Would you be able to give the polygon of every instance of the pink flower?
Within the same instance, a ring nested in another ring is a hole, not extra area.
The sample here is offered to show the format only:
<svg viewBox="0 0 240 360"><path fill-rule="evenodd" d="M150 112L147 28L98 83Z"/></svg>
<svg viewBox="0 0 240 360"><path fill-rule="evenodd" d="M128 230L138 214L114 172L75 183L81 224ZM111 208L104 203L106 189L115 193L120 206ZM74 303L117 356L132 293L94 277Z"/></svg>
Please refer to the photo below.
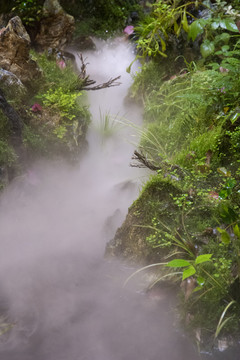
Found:
<svg viewBox="0 0 240 360"><path fill-rule="evenodd" d="M125 28L123 31L125 34L129 35L133 34L134 30L134 26L130 25L129 25L126 27Z"/></svg>
<svg viewBox="0 0 240 360"><path fill-rule="evenodd" d="M42 110L42 108L40 104L36 103L35 102L31 109L32 111L36 113L37 112L41 112Z"/></svg>
<svg viewBox="0 0 240 360"><path fill-rule="evenodd" d="M66 64L64 60L57 60L56 63L59 68L62 69L66 68Z"/></svg>

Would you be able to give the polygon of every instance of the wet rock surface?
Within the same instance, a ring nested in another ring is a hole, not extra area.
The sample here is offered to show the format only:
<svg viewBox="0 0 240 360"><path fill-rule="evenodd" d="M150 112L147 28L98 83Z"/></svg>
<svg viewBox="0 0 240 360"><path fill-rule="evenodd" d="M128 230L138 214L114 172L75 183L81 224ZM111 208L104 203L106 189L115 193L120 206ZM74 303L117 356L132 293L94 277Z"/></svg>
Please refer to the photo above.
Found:
<svg viewBox="0 0 240 360"><path fill-rule="evenodd" d="M27 91L26 88L18 77L11 72L3 69L0 69L0 85L6 94L9 92L10 93L9 95L13 97L21 95L25 95Z"/></svg>
<svg viewBox="0 0 240 360"><path fill-rule="evenodd" d="M24 84L29 85L32 81L40 76L41 72L36 63L31 57L29 53L30 49L30 38L22 23L20 18L17 16L10 20L6 27L1 29L0 34L0 65L3 69L12 73Z"/></svg>

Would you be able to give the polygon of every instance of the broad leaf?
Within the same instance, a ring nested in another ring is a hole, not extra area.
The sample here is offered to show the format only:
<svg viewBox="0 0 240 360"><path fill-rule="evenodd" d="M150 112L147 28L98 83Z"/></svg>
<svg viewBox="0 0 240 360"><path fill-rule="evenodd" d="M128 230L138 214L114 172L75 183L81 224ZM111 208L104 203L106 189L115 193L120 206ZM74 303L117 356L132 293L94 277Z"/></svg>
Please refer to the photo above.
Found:
<svg viewBox="0 0 240 360"><path fill-rule="evenodd" d="M226 245L228 245L229 244L231 240L230 236L227 231L218 227L217 229L218 231L221 235L221 241Z"/></svg>
<svg viewBox="0 0 240 360"><path fill-rule="evenodd" d="M198 264L206 262L211 261L212 254L202 254L204 255L200 255L196 258L195 263L196 264Z"/></svg>
<svg viewBox="0 0 240 360"><path fill-rule="evenodd" d="M175 259L171 261L165 266L174 267L184 267L192 265L187 261L183 259Z"/></svg>
<svg viewBox="0 0 240 360"><path fill-rule="evenodd" d="M204 24L203 26L199 20L194 21L189 27L188 32L188 38L193 40L194 41L198 35L202 34L204 30Z"/></svg>
<svg viewBox="0 0 240 360"><path fill-rule="evenodd" d="M189 277L195 274L196 272L195 268L191 265L183 271L182 280L184 280Z"/></svg>
<svg viewBox="0 0 240 360"><path fill-rule="evenodd" d="M234 20L227 18L229 19L222 19L220 23L221 28L223 28L233 32L239 32L237 25L235 24Z"/></svg>
<svg viewBox="0 0 240 360"><path fill-rule="evenodd" d="M201 55L205 58L214 53L215 49L214 43L209 41L210 40L206 40L201 44L200 49Z"/></svg>
<svg viewBox="0 0 240 360"><path fill-rule="evenodd" d="M216 20L212 22L211 27L214 31L215 30L219 28L220 24L220 20L216 19Z"/></svg>

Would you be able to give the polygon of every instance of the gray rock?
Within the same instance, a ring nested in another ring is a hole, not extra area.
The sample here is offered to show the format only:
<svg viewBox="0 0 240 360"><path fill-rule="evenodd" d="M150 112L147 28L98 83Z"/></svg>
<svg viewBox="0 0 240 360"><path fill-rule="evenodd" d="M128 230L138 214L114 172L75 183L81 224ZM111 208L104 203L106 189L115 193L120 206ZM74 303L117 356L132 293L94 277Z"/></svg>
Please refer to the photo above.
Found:
<svg viewBox="0 0 240 360"><path fill-rule="evenodd" d="M71 41L74 29L75 22L74 18L65 12L62 8L57 0L46 0L43 7L43 17L40 23L40 30L36 37L35 42L37 47L42 50L50 48L59 49L63 49L64 46Z"/></svg>
<svg viewBox="0 0 240 360"><path fill-rule="evenodd" d="M11 97L15 97L17 94L18 96L20 95L24 96L25 95L27 91L26 88L18 77L11 72L0 68L0 86L4 91L5 93L9 93Z"/></svg>

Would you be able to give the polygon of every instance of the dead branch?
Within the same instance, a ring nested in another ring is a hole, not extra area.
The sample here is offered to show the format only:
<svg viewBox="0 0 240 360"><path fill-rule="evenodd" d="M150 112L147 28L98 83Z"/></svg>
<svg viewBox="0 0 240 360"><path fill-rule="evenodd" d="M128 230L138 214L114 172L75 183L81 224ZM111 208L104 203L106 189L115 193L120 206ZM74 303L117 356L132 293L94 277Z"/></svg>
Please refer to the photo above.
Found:
<svg viewBox="0 0 240 360"><path fill-rule="evenodd" d="M98 90L111 87L118 86L122 83L120 82L115 82L120 79L121 76L119 76L113 79L111 79L104 83L91 87L82 87L82 90Z"/></svg>
<svg viewBox="0 0 240 360"><path fill-rule="evenodd" d="M130 167L147 168L153 171L163 170L167 173L164 175L166 175L173 171L176 171L176 175L182 178L186 175L184 169L183 169L179 166L175 164L176 165L171 165L167 163L162 160L161 161L159 166L155 166L152 162L147 159L146 156L136 150L135 149L134 154L132 157L132 160L137 160L138 164L130 163Z"/></svg>
<svg viewBox="0 0 240 360"><path fill-rule="evenodd" d="M82 79L82 83L79 89L76 90L100 90L106 88L117 86L118 86L122 83L116 81L119 80L121 76L115 77L117 78L109 79L107 82L90 87L89 86L96 84L96 81L89 79L89 74L88 76L86 70L88 63L85 63L85 60L87 59L83 59L83 57L81 53L77 53L77 55L79 58L81 62L81 71L78 77L81 81Z"/></svg>
<svg viewBox="0 0 240 360"><path fill-rule="evenodd" d="M132 160L137 160L138 163L135 164L133 163L130 164L131 167L145 168L149 168L151 170L156 171L161 169L161 167L158 167L154 165L151 161L147 160L147 158L141 153L135 150L134 153L133 157L132 155Z"/></svg>

